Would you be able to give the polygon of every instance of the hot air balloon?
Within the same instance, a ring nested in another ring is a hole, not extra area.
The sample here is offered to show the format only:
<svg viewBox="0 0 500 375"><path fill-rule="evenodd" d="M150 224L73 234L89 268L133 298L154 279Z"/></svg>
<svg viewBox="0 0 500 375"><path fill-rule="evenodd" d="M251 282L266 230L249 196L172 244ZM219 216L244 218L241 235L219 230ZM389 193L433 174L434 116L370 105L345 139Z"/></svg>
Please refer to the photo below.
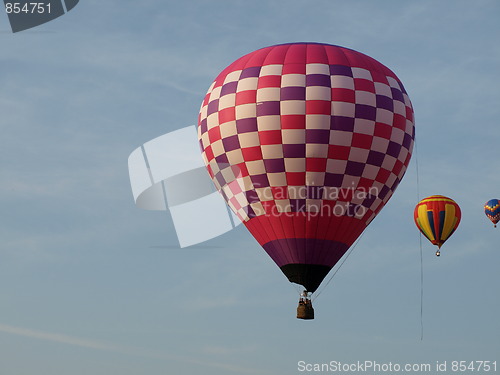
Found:
<svg viewBox="0 0 500 375"><path fill-rule="evenodd" d="M450 198L439 195L434 195L421 200L416 206L414 212L414 219L417 226L421 232L432 244L438 246L438 249L435 254L440 257L440 248L450 236L454 233L460 222L461 216L461 212L460 208L456 202Z"/></svg>
<svg viewBox="0 0 500 375"><path fill-rule="evenodd" d="M484 207L486 216L491 220L494 225L495 229L496 228L497 224L500 220L500 201L497 199L491 199L491 200L486 203L485 203Z"/></svg>
<svg viewBox="0 0 500 375"><path fill-rule="evenodd" d="M410 100L401 82L390 69L368 56L348 48L320 43L291 43L263 48L241 57L222 71L210 86L201 106L198 122L198 135L203 158L210 176L230 207L290 281L305 288L298 311L298 318L313 318L310 297L330 271L389 200L404 175L411 156L414 140L414 115Z"/></svg>

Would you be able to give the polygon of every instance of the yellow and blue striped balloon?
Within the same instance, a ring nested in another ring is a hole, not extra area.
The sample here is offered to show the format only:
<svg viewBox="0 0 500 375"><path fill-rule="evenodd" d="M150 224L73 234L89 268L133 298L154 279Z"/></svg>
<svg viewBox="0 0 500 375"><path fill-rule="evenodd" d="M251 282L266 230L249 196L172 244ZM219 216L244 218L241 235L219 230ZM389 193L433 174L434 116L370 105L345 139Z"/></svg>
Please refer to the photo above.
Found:
<svg viewBox="0 0 500 375"><path fill-rule="evenodd" d="M496 224L500 221L500 201L497 199L491 199L491 200L486 203L485 203L484 207L486 216L491 220L494 225L495 229L496 228Z"/></svg>
<svg viewBox="0 0 500 375"><path fill-rule="evenodd" d="M461 212L460 208L456 202L450 198L439 195L433 195L420 201L415 208L414 215L414 219L417 226L422 233L429 241L440 249L446 240L454 233L460 222L461 216ZM440 255L439 249L435 255Z"/></svg>

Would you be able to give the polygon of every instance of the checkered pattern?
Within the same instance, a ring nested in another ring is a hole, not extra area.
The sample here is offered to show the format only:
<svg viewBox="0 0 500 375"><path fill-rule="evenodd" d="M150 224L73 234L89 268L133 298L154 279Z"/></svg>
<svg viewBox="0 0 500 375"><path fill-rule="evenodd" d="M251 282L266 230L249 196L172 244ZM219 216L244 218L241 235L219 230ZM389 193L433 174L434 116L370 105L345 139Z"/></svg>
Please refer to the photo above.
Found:
<svg viewBox="0 0 500 375"><path fill-rule="evenodd" d="M327 208L361 206L365 208L358 218L366 225L370 222L390 198L404 175L411 156L414 139L414 122L412 105L402 83L389 69L368 56L342 47L320 44L305 43L273 46L256 51L237 60L223 71L210 87L200 109L198 133L204 161L208 167L210 175L230 206L243 222L259 216L280 212L318 211Z"/></svg>

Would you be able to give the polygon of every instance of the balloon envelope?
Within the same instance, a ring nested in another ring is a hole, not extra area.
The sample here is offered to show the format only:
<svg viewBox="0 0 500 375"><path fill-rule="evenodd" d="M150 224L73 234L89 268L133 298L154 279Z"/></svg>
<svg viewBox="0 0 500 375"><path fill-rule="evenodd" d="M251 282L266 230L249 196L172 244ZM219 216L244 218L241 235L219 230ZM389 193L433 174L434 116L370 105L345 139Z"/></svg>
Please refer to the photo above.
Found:
<svg viewBox="0 0 500 375"><path fill-rule="evenodd" d="M486 216L490 219L495 226L496 228L496 224L500 221L500 201L497 199L491 199L491 200L486 203L485 203L484 207Z"/></svg>
<svg viewBox="0 0 500 375"><path fill-rule="evenodd" d="M456 202L450 198L439 195L435 195L426 198L420 201L415 208L414 213L414 219L416 224L419 229L432 243L440 248L444 243L454 232L460 223L461 217L461 212L460 208Z"/></svg>
<svg viewBox="0 0 500 375"><path fill-rule="evenodd" d="M198 134L204 161L211 177L231 208L290 281L303 285L310 292L314 292L327 274L388 201L404 175L411 156L414 140L414 121L412 105L402 83L392 71L374 59L351 49L319 43L293 43L264 48L241 57L221 72L209 88L201 107L198 124Z"/></svg>

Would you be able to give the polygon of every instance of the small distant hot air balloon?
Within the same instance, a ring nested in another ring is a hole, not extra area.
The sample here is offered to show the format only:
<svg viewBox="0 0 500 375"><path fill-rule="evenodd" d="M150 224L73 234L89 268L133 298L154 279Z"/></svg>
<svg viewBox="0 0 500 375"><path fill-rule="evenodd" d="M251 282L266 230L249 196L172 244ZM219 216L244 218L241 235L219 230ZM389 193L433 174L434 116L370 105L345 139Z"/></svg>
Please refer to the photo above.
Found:
<svg viewBox="0 0 500 375"><path fill-rule="evenodd" d="M485 203L484 207L486 216L491 220L494 225L495 229L498 226L496 225L500 220L500 201L497 199L491 199L491 200L486 203Z"/></svg>
<svg viewBox="0 0 500 375"><path fill-rule="evenodd" d="M460 208L456 202L450 198L439 195L433 195L420 201L415 208L414 213L414 219L417 226L424 236L434 245L438 246L438 249L435 254L440 257L440 248L449 237L454 233L460 222L461 216L461 212Z"/></svg>
<svg viewBox="0 0 500 375"><path fill-rule="evenodd" d="M388 201L404 175L412 153L414 138L413 108L403 85L394 73L376 60L348 48L318 43L293 43L263 48L240 58L223 70L211 85L201 107L198 124L198 135L204 160L212 180L231 208L290 281L305 287L297 312L297 318L313 319L310 294L316 291L322 281Z"/></svg>

